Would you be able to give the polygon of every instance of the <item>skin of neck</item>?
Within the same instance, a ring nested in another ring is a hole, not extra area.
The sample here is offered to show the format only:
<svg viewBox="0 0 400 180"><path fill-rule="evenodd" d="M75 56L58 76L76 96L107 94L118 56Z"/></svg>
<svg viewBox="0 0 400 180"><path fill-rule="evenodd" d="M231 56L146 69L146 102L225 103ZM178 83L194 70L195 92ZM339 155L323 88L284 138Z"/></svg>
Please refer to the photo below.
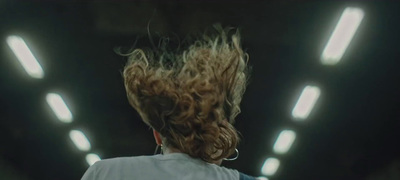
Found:
<svg viewBox="0 0 400 180"><path fill-rule="evenodd" d="M171 148L164 145L162 145L163 149L163 154L179 153L183 153L181 151L175 148Z"/></svg>
<svg viewBox="0 0 400 180"><path fill-rule="evenodd" d="M153 129L153 133L155 140L157 144L157 145L162 146L163 152L163 154L167 154L178 153L183 153L178 149L166 146L164 144L162 140L162 135L161 137L160 133ZM212 163L220 166L222 163L222 159L217 161L212 162Z"/></svg>

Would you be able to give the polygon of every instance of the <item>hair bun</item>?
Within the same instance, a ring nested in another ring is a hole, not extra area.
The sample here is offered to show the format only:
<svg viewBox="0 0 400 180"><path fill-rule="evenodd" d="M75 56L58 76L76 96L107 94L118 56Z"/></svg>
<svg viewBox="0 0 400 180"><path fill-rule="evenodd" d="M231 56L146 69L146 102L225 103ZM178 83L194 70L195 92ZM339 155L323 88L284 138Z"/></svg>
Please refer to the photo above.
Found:
<svg viewBox="0 0 400 180"><path fill-rule="evenodd" d="M227 36L229 32L221 28L217 36L208 36L204 35L202 39L196 41L185 50L172 56L170 52L158 53L146 53L140 49L136 49L130 54L129 61L123 72L128 99L130 103L139 113L145 123L161 133L167 146L171 146L193 157L202 159L208 162L216 161L229 156L234 153L239 140L236 129L232 126L235 118L240 112L240 103L247 84L248 74L247 62L249 56L240 48L240 37L237 31L231 37L229 42ZM163 59L166 53L173 60L167 65Z"/></svg>

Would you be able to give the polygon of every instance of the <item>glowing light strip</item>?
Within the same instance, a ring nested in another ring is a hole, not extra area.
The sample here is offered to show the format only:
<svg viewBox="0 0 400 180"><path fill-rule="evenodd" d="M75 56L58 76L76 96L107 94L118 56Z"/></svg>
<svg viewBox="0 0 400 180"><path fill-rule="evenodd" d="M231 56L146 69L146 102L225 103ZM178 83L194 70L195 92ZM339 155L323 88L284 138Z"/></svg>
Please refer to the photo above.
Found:
<svg viewBox="0 0 400 180"><path fill-rule="evenodd" d="M274 152L278 154L282 154L287 153L290 148L292 145L296 137L296 133L294 131L290 130L283 130L279 135L273 147Z"/></svg>
<svg viewBox="0 0 400 180"><path fill-rule="evenodd" d="M89 151L91 148L90 142L89 141L85 135L81 131L77 130L71 130L69 134L70 137L72 141L79 150L84 151Z"/></svg>
<svg viewBox="0 0 400 180"><path fill-rule="evenodd" d="M17 36L8 36L6 40L10 48L16 56L19 61L25 70L31 77L40 79L44 77L44 73L42 68L41 66L28 47L25 42L21 37Z"/></svg>
<svg viewBox="0 0 400 180"><path fill-rule="evenodd" d="M67 106L61 96L55 93L48 93L46 97L47 102L57 117L60 121L66 123L70 123L72 122L73 118L72 114Z"/></svg>
<svg viewBox="0 0 400 180"><path fill-rule="evenodd" d="M341 16L339 21L334 30L328 42L323 51L321 58L321 62L326 65L334 65L339 62L357 30L364 16L364 11L359 8L353 8L348 7L344 11Z"/></svg>
<svg viewBox="0 0 400 180"><path fill-rule="evenodd" d="M267 158L264 164L263 165L261 170L262 174L266 175L267 176L271 176L275 174L280 164L280 161L278 159L274 158L270 157L272 158Z"/></svg>
<svg viewBox="0 0 400 180"><path fill-rule="evenodd" d="M292 116L297 119L306 119L310 113L314 106L316 102L320 95L320 90L318 87L312 86L306 86L303 90L292 112Z"/></svg>
<svg viewBox="0 0 400 180"><path fill-rule="evenodd" d="M91 166L92 165L96 162L101 160L101 159L97 154L91 153L86 155L86 159L87 163Z"/></svg>

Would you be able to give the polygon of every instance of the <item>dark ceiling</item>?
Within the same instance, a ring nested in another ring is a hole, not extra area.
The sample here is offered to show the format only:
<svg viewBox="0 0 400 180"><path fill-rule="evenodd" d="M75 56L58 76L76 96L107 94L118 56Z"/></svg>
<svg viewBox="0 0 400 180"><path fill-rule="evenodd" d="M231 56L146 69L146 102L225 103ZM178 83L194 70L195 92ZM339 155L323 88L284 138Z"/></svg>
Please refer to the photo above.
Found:
<svg viewBox="0 0 400 180"><path fill-rule="evenodd" d="M147 25L150 21L150 32L155 36L181 37L200 32L217 22L225 26L240 27L243 38L243 46L250 55L250 63L253 67L251 81L242 103L242 112L238 117L235 125L243 136L239 146L240 156L238 160L222 164L254 176L261 175L260 169L266 157L274 156L281 160L281 165L276 175L270 178L287 180L304 179L332 180L341 179L371 179L395 162L399 162L400 147L400 109L399 62L400 3L377 1L330 1L298 2L285 0L273 2L249 2L239 1L168 3L141 2L97 3L90 1L83 3L40 1L33 2L9 1L0 1L0 83L1 104L0 121L0 179L56 179L60 180L79 179L88 167L84 153L77 150L69 139L68 132L72 129L79 129L85 132L92 144L92 151L104 158L153 154L155 146L152 134L126 100L121 73L125 60L113 51L118 47L129 48L139 39L136 47L150 46L147 36ZM339 64L335 66L322 66L319 60L322 50L342 11L347 6L361 7L366 14L357 33ZM6 37L13 34L23 37L45 70L45 77L40 80L29 78L5 42ZM291 111L303 87L309 84L321 87L321 95L309 118L303 122L295 122L291 117ZM45 97L48 92L56 92L62 95L74 115L74 123L68 124L59 122L46 104ZM288 128L297 131L297 139L288 154L277 156L272 153L272 145L280 130Z"/></svg>

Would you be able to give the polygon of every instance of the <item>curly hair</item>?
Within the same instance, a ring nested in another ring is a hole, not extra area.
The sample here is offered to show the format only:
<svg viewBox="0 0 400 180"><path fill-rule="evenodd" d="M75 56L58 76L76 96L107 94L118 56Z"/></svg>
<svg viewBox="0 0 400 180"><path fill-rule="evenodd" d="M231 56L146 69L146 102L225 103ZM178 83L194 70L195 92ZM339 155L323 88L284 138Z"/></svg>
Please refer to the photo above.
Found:
<svg viewBox="0 0 400 180"><path fill-rule="evenodd" d="M229 31L221 29L215 36L204 35L193 43L185 50L178 52L169 52L165 51L158 53L136 49L128 54L129 58L123 72L124 81L128 99L131 105L140 115L145 123L160 133L166 146L175 148L195 158L199 158L207 162L214 162L233 154L239 141L238 132L232 125L236 116L240 113L239 105L246 88L248 79L248 54L243 51L240 45L240 37L237 31L228 38Z"/></svg>

